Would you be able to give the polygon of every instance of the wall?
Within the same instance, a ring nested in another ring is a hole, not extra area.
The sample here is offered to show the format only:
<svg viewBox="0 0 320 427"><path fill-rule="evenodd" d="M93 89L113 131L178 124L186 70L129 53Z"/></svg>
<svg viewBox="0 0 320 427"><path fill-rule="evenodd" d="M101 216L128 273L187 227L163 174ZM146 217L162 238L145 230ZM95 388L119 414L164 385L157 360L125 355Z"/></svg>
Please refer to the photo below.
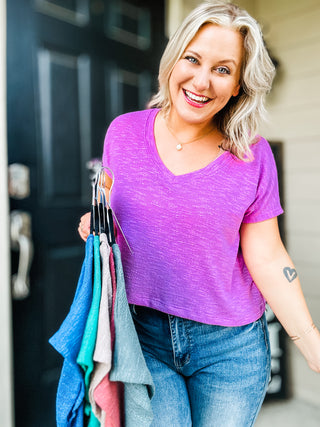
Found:
<svg viewBox="0 0 320 427"><path fill-rule="evenodd" d="M272 53L280 62L279 73L268 102L269 122L260 132L270 140L284 141L284 170L287 248L297 267L307 301L315 323L320 326L320 289L317 270L320 266L320 195L319 187L320 179L320 155L320 38L320 0L267 0L254 0L254 9L255 15L263 26L267 43ZM320 405L320 387L319 376L311 371L297 349L291 343L291 367L294 395L302 399Z"/></svg>
<svg viewBox="0 0 320 427"><path fill-rule="evenodd" d="M166 18L167 24L166 32L168 37L172 35L175 30L180 24L184 18L189 12L199 4L203 2L199 0L166 0L167 14ZM255 0L243 0L238 2L240 6L247 9L250 13L254 13L255 4Z"/></svg>
<svg viewBox="0 0 320 427"><path fill-rule="evenodd" d="M8 205L7 182L7 143L6 120L6 20L6 2L2 1L0 4L0 228L1 232L0 247L0 269L1 273L0 288L0 341L1 345L0 358L0 376L1 380L0 395L0 424L7 427L13 426L12 393L12 366L11 357L12 353L11 348L11 303L9 273L9 266Z"/></svg>
<svg viewBox="0 0 320 427"><path fill-rule="evenodd" d="M320 178L320 28L320 0L238 0L237 5L245 8L261 23L268 46L272 53L280 62L280 67L273 90L268 99L269 122L261 127L261 134L270 140L284 142L284 174L287 248L295 263L301 279L304 293L315 323L320 326L320 289L318 275L320 264L320 194L319 188ZM304 359L293 344L289 342L290 364L290 372L292 383L292 392L294 396L320 406L320 388L319 375L309 369ZM202 2L195 0L178 0L173 9L174 0L168 0L168 16L170 24L168 31L173 31L192 8ZM170 7L175 14L171 14Z"/></svg>

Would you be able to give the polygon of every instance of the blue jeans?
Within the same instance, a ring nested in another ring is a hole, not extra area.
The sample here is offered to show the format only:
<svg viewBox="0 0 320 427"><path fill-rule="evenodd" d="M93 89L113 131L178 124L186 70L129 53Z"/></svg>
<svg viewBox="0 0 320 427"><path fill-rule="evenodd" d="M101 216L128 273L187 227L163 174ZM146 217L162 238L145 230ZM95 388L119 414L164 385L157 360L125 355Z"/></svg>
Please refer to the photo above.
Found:
<svg viewBox="0 0 320 427"><path fill-rule="evenodd" d="M270 376L270 349L268 332L265 316L250 324L239 327L226 327L204 324L170 315L149 308L132 305L131 311L144 355L155 385L155 394L151 402L154 415L153 427L248 427L253 425L265 396Z"/></svg>

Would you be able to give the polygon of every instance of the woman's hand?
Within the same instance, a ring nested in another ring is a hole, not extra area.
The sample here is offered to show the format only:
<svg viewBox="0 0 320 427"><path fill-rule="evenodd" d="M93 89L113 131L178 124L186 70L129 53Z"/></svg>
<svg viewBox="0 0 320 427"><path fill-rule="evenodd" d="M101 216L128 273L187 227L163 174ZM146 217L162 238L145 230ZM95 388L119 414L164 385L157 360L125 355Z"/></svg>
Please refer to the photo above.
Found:
<svg viewBox="0 0 320 427"><path fill-rule="evenodd" d="M90 233L90 225L91 213L89 212L87 213L81 217L78 229L79 234L81 238L85 241L86 241L88 236Z"/></svg>
<svg viewBox="0 0 320 427"><path fill-rule="evenodd" d="M310 368L315 372L320 373L320 331L316 328L305 334L301 335L298 339L294 340L294 343L299 349L305 358Z"/></svg>
<svg viewBox="0 0 320 427"><path fill-rule="evenodd" d="M79 234L81 238L85 241L87 240L88 236L90 233L90 227L91 213L89 212L87 213L81 217L78 229ZM112 185L112 180L108 175L107 173L103 173L103 174L100 178L99 184L104 187L105 191L105 195L107 199L108 200L110 196L109 193L111 189ZM99 197L97 201L100 201Z"/></svg>

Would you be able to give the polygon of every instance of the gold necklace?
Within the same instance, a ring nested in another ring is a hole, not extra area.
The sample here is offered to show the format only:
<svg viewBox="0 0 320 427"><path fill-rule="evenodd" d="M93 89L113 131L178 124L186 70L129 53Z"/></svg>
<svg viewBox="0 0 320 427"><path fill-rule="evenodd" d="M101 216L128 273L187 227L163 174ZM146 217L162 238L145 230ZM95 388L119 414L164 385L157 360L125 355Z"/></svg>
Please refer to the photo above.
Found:
<svg viewBox="0 0 320 427"><path fill-rule="evenodd" d="M180 139L176 136L174 132L169 125L166 119L165 122L168 130L173 137L178 141L178 145L177 143L176 148L177 151L181 151L183 147L183 145L189 144L201 139L213 132L215 130L214 128L212 129L208 132L190 141L185 141L187 142L180 141Z"/></svg>

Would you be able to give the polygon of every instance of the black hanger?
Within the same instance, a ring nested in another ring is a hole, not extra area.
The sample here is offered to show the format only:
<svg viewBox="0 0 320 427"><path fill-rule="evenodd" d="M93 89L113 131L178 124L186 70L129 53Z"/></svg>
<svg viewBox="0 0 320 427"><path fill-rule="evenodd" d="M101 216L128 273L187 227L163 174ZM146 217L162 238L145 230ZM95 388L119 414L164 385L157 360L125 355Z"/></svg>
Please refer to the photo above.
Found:
<svg viewBox="0 0 320 427"><path fill-rule="evenodd" d="M107 211L108 229L108 242L110 246L111 246L116 243L115 238L114 227L113 214L112 210L110 206L108 206Z"/></svg>
<svg viewBox="0 0 320 427"><path fill-rule="evenodd" d="M104 177L105 169L110 169L102 167L96 174L92 182L92 201L91 212L90 229L90 233L95 233L95 235L99 235L104 232L107 236L107 239L110 246L116 243L115 235L114 220L113 212L111 206L107 200L103 183L104 181Z"/></svg>

